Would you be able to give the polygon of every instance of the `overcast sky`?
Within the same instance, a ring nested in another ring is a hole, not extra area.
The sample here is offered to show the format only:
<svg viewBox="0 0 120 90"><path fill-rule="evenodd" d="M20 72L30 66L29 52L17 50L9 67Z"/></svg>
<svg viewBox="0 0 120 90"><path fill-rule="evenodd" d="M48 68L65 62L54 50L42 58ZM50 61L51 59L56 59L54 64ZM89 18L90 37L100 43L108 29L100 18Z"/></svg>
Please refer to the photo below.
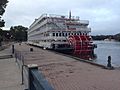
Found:
<svg viewBox="0 0 120 90"><path fill-rule="evenodd" d="M120 0L9 0L9 2L6 9L6 12L5 12L3 17L6 22L6 28L10 28L12 26L18 25L22 25L28 27L29 27L32 22L33 22L35 18L38 18L41 14L45 13L52 14L68 15L68 14L71 9L72 15L73 16L79 16L81 20L89 20L90 23L89 28L90 26L92 31L91 34L94 35L109 34L113 34L120 33Z"/></svg>

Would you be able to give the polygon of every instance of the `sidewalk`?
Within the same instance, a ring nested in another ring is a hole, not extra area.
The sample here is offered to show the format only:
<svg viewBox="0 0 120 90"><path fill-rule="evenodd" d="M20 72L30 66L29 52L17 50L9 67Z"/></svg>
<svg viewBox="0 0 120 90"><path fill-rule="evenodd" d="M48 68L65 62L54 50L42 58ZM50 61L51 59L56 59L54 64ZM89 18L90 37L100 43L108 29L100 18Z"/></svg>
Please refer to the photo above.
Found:
<svg viewBox="0 0 120 90"><path fill-rule="evenodd" d="M21 51L24 58L24 63L25 65L32 64L37 64L39 67L40 72L42 73L51 85L56 90L120 90L120 70L114 69L115 70L110 70L104 69L100 67L96 66L86 63L78 61L70 57L68 57L58 54L57 53L46 50L44 50L40 48L35 47L24 44L18 45L20 44L15 44L15 47L16 51ZM33 48L33 52L30 52L30 48Z"/></svg>
<svg viewBox="0 0 120 90"><path fill-rule="evenodd" d="M16 63L15 64L15 59L13 58L10 58L6 59L0 59L0 90L24 90L22 85L21 84L21 74L19 69ZM0 56L6 55L10 55L11 53L10 47L9 49L6 49L2 51L0 51Z"/></svg>

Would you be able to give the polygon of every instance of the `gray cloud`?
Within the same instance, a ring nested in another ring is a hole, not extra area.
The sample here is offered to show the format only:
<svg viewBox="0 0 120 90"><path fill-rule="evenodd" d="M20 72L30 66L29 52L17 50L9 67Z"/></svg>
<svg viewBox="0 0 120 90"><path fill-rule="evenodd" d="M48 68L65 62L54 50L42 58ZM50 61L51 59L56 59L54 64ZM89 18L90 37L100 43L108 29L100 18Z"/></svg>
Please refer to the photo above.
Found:
<svg viewBox="0 0 120 90"><path fill-rule="evenodd" d="M4 15L4 19L6 20L6 27L10 27L14 25L23 25L28 27L33 22L35 18L37 18L42 14L44 13L53 14L68 15L69 10L73 11L72 12L72 15L76 16L80 16L80 19L86 19L90 21L90 26L92 29L92 34L115 34L120 32L119 30L120 30L119 24L120 22L120 14L119 10L120 6L120 1L118 0L58 0L60 1L56 0L10 0L6 9L6 11Z"/></svg>

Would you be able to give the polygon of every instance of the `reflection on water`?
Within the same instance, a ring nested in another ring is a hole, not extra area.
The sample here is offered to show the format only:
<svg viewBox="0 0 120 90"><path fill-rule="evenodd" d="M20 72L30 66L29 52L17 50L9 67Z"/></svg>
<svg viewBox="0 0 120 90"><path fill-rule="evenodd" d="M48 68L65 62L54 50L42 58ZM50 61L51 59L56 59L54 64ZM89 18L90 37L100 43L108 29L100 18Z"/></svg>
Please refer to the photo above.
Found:
<svg viewBox="0 0 120 90"><path fill-rule="evenodd" d="M110 41L94 41L95 44L97 44L97 48L95 49L95 53L97 56L96 60L94 61L100 64L106 65L107 63L107 59L109 55L111 56L112 60L112 64L113 66L117 66L118 67L119 66L120 68L120 42Z"/></svg>

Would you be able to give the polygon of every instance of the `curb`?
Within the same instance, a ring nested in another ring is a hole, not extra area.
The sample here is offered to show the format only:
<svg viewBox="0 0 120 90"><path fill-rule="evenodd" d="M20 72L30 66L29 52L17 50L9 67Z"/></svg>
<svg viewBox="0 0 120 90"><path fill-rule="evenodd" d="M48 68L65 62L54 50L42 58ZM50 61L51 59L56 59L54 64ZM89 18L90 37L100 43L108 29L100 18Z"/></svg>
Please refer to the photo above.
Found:
<svg viewBox="0 0 120 90"><path fill-rule="evenodd" d="M13 58L13 56L11 55L2 55L4 56L0 56L0 59L4 59Z"/></svg>

